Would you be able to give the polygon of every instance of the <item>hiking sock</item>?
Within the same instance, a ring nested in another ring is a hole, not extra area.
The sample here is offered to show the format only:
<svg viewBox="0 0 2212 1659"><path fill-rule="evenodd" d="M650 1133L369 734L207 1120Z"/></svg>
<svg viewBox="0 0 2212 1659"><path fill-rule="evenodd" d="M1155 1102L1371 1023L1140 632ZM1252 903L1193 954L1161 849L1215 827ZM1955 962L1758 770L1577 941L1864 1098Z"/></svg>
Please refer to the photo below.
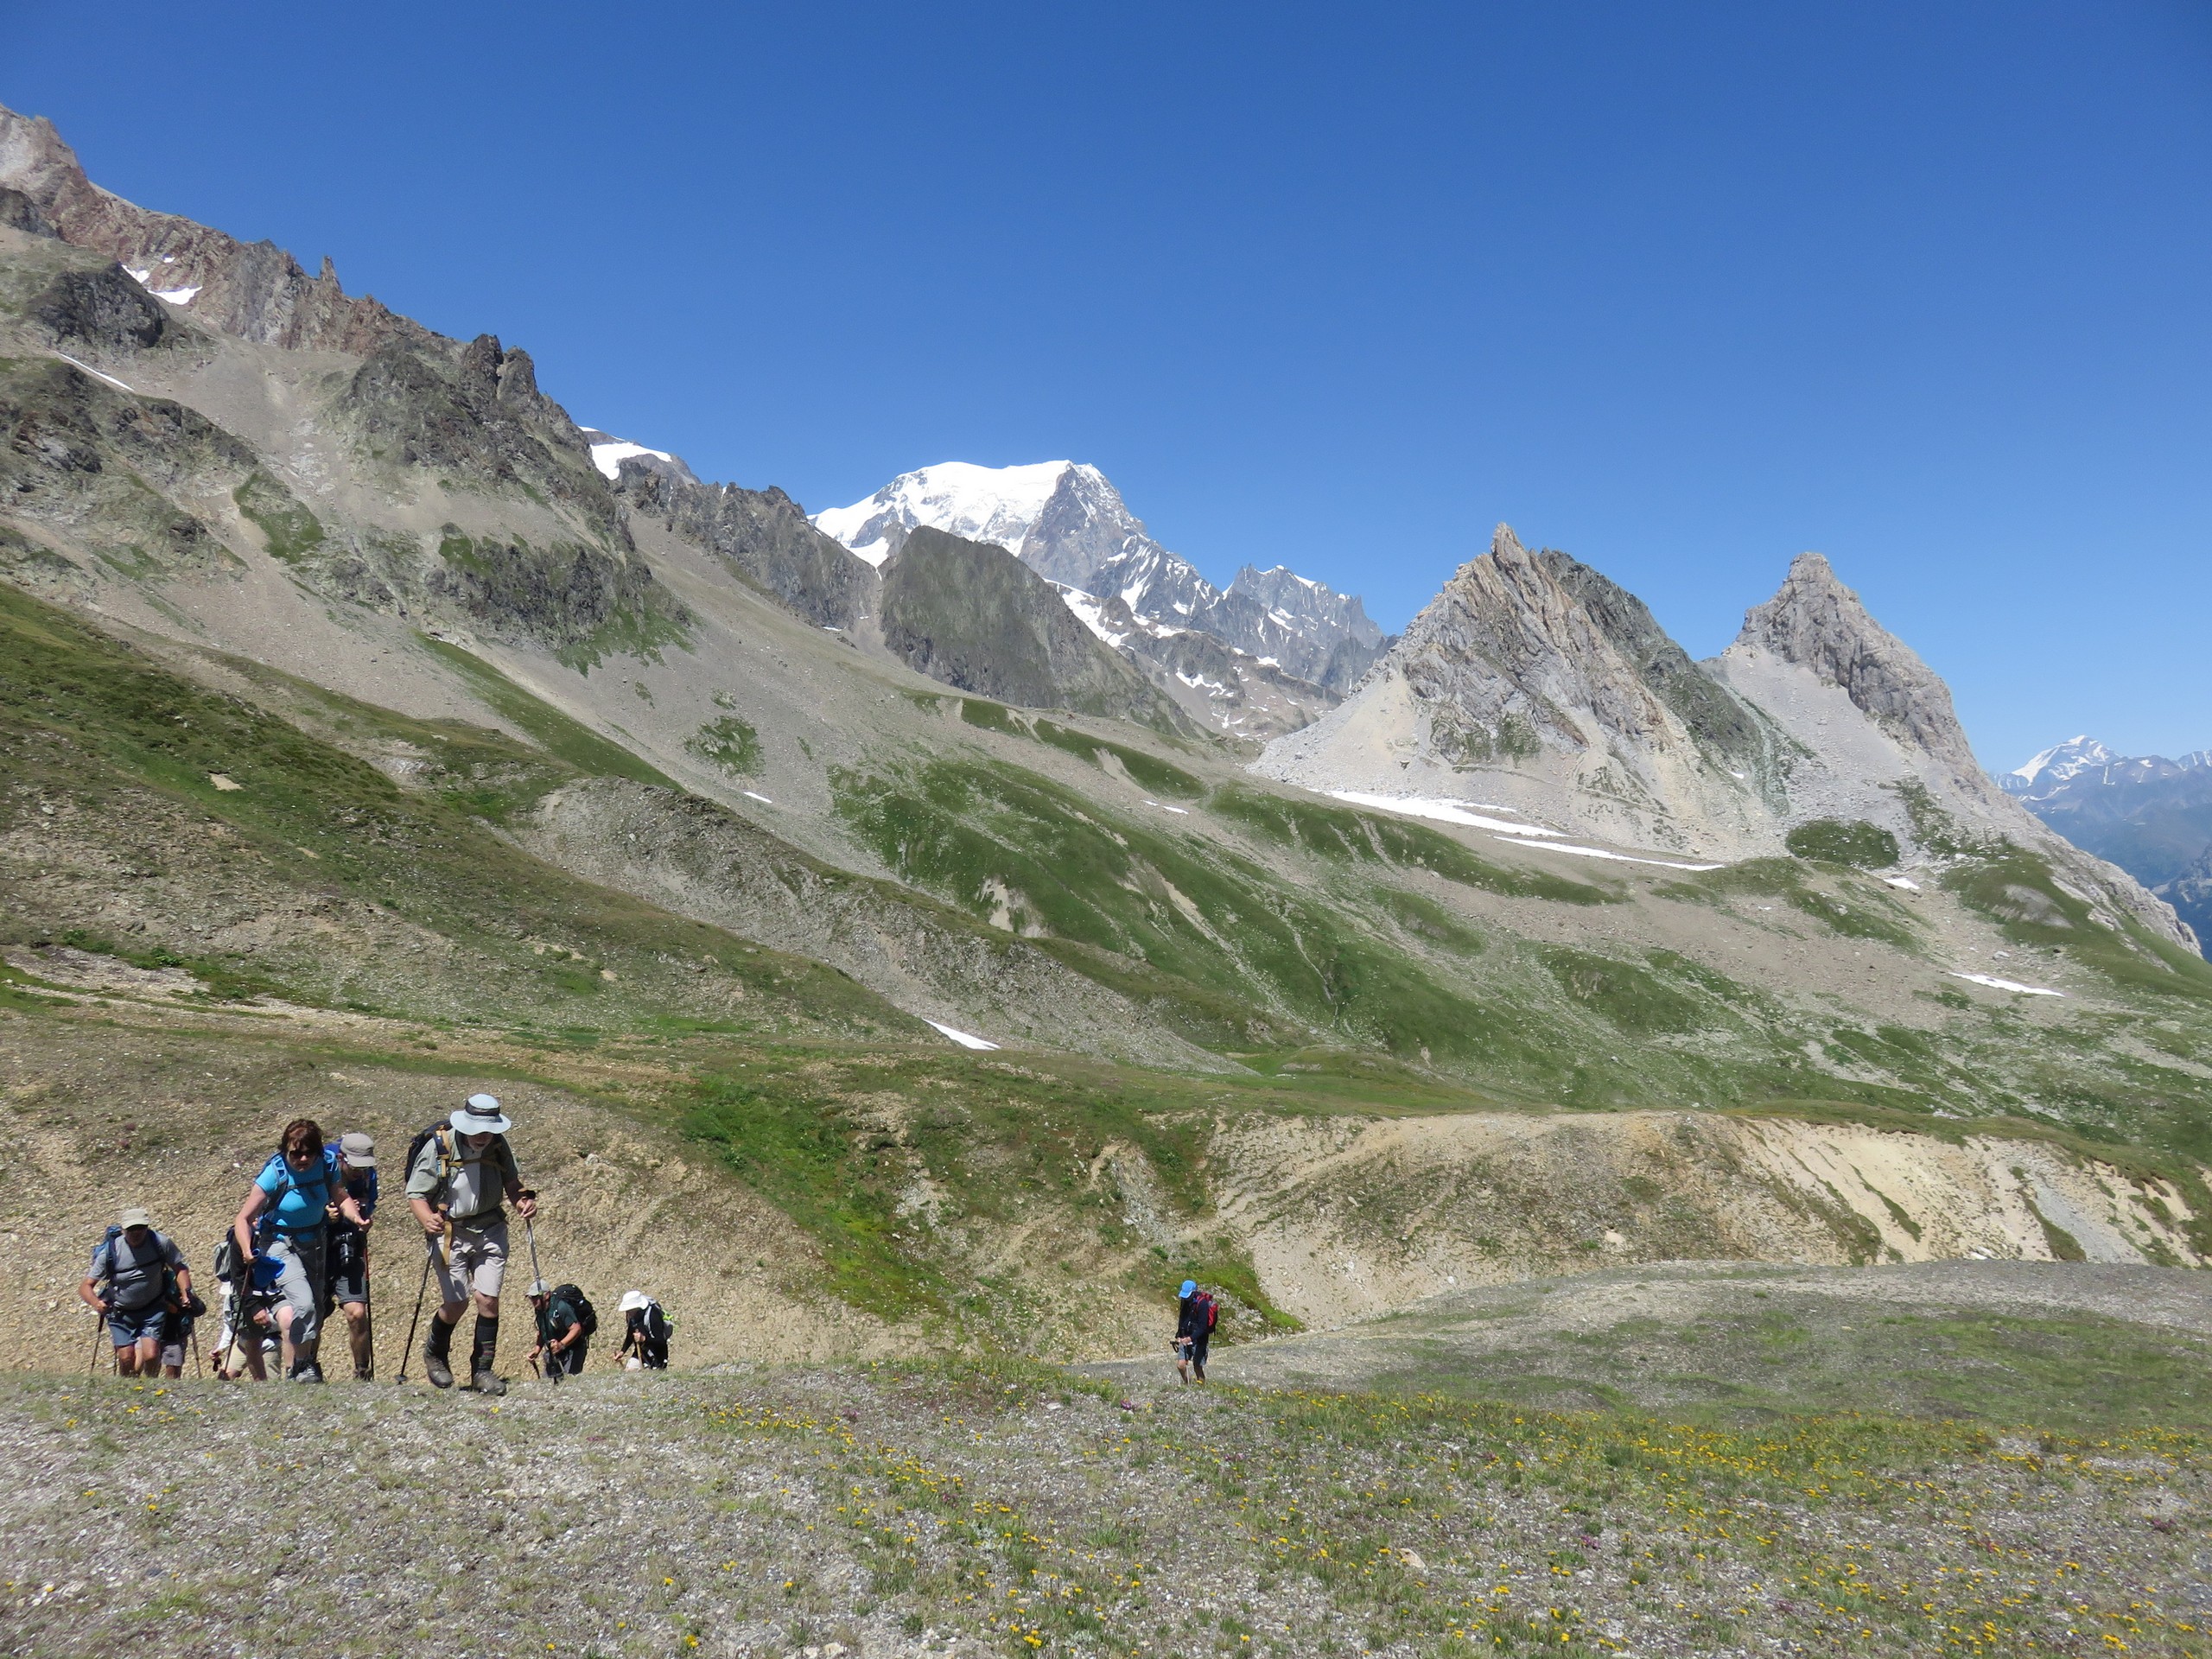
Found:
<svg viewBox="0 0 2212 1659"><path fill-rule="evenodd" d="M454 1380L450 1366L450 1346L455 1326L434 1314L423 1351L426 1375L433 1386L442 1389L451 1388Z"/></svg>
<svg viewBox="0 0 2212 1659"><path fill-rule="evenodd" d="M505 1385L493 1370L499 1326L498 1318L486 1319L480 1314L474 1326L471 1368L471 1387L480 1393L497 1395L505 1392Z"/></svg>

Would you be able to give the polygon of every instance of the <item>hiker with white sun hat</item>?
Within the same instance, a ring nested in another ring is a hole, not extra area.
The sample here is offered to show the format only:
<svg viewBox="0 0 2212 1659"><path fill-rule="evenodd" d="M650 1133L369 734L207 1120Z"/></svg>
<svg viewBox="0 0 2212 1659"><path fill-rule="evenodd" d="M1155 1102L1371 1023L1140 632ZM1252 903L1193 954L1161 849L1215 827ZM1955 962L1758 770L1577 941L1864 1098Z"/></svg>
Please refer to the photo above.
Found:
<svg viewBox="0 0 2212 1659"><path fill-rule="evenodd" d="M426 1374L438 1389L453 1386L450 1350L454 1326L473 1297L476 1310L468 1386L481 1394L503 1395L506 1384L494 1372L499 1317L499 1297L508 1256L507 1202L526 1223L536 1214L535 1195L524 1186L506 1136L512 1125L496 1096L475 1093L448 1120L423 1132L410 1149L405 1192L410 1205L424 1232L441 1297L422 1351Z"/></svg>

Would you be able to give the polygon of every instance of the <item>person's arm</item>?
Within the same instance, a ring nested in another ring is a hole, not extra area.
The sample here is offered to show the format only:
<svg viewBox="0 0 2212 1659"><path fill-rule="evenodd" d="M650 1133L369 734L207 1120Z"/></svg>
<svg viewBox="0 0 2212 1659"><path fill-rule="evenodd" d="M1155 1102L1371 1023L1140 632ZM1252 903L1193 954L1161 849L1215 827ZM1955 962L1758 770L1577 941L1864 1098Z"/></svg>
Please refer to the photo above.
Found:
<svg viewBox="0 0 2212 1659"><path fill-rule="evenodd" d="M435 1135L425 1143L409 1172L404 1193L410 1207L426 1234L432 1238L442 1237L446 1230L446 1219L432 1201L442 1185L438 1142Z"/></svg>
<svg viewBox="0 0 2212 1659"><path fill-rule="evenodd" d="M503 1184L505 1195L514 1205L518 1215L526 1220L532 1218L536 1211L536 1198L523 1185L512 1150L502 1139L499 1143L502 1157Z"/></svg>
<svg viewBox="0 0 2212 1659"><path fill-rule="evenodd" d="M254 1255L252 1233L255 1223L267 1204L269 1195L257 1179L250 1187L247 1198L233 1223L233 1235L241 1262L250 1262Z"/></svg>
<svg viewBox="0 0 2212 1659"><path fill-rule="evenodd" d="M191 1300L193 1294L191 1273L181 1250L172 1241L169 1247L169 1261L175 1278L180 1298L188 1302Z"/></svg>
<svg viewBox="0 0 2212 1659"><path fill-rule="evenodd" d="M98 1293L97 1286L103 1275L101 1266L102 1254L109 1249L105 1245L94 1254L90 1272L79 1285L78 1293L82 1301L103 1316L108 1312L107 1303Z"/></svg>

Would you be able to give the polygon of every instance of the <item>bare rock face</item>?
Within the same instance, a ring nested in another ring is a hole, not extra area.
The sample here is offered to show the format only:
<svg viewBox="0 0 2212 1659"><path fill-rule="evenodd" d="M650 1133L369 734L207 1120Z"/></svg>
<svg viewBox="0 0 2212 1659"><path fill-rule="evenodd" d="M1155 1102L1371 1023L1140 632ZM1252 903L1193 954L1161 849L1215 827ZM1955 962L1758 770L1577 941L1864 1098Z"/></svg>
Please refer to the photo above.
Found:
<svg viewBox="0 0 2212 1659"><path fill-rule="evenodd" d="M143 289L118 267L111 265L104 270L62 271L29 308L29 318L50 330L59 340L103 349L149 348L159 343L168 326L165 313Z"/></svg>
<svg viewBox="0 0 2212 1659"><path fill-rule="evenodd" d="M876 571L812 524L799 506L778 487L756 492L738 486L705 484L664 462L632 457L621 461L617 493L633 513L662 521L667 529L705 547L747 582L816 626L847 629L874 613L878 582Z"/></svg>
<svg viewBox="0 0 2212 1659"><path fill-rule="evenodd" d="M912 530L883 568L880 624L886 646L914 671L960 690L1022 705L1134 718L1167 729L1188 729L1183 715L1125 659L1103 643L1071 611L1051 583L1001 546L969 541L924 525Z"/></svg>
<svg viewBox="0 0 2212 1659"><path fill-rule="evenodd" d="M196 321L246 340L289 347L329 349L366 356L389 338L435 338L372 299L345 296L328 259L312 278L289 254L267 241L249 245L189 219L140 207L94 185L50 122L0 107L0 188L23 199L25 212L67 242L106 255L156 291L181 295Z"/></svg>
<svg viewBox="0 0 2212 1659"><path fill-rule="evenodd" d="M1796 664L1845 692L1854 705L1892 734L1948 764L1961 779L1980 775L1947 686L1909 647L1880 627L1866 610L1855 593L1840 584L1825 556L1810 551L1798 555L1777 595L1749 612L1736 645L1746 650L1764 650L1783 661Z"/></svg>
<svg viewBox="0 0 2212 1659"><path fill-rule="evenodd" d="M1528 551L1508 526L1499 526L1489 553L1464 565L1342 708L1308 728L1271 744L1261 769L1294 782L1395 794L1478 797L1581 833L1680 850L1748 851L1773 838L1770 796L1779 788L1778 743L1754 709L1690 661L1633 596L1564 553Z"/></svg>
<svg viewBox="0 0 2212 1659"><path fill-rule="evenodd" d="M43 238L58 239L59 234L32 199L19 189L0 186L0 226Z"/></svg>

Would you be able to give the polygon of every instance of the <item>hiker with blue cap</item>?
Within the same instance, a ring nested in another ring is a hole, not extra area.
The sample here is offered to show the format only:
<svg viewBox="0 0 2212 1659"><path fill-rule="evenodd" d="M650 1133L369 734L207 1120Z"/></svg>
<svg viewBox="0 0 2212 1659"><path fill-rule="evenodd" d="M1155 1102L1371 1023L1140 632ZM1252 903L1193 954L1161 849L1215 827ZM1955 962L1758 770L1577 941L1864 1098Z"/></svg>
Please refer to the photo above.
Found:
<svg viewBox="0 0 2212 1659"><path fill-rule="evenodd" d="M1175 1353L1179 1376L1185 1383L1205 1383L1207 1348L1217 1315L1215 1300L1192 1280L1185 1279L1179 1289L1179 1316L1176 1333L1169 1346Z"/></svg>
<svg viewBox="0 0 2212 1659"><path fill-rule="evenodd" d="M501 1395L507 1387L494 1369L499 1318L499 1299L508 1254L507 1201L526 1222L536 1213L535 1195L524 1187L506 1135L512 1125L496 1096L476 1093L448 1119L422 1133L410 1150L405 1193L423 1233L441 1295L423 1351L426 1376L438 1389L454 1386L449 1346L458 1319L473 1298L476 1310L468 1386L480 1394Z"/></svg>

